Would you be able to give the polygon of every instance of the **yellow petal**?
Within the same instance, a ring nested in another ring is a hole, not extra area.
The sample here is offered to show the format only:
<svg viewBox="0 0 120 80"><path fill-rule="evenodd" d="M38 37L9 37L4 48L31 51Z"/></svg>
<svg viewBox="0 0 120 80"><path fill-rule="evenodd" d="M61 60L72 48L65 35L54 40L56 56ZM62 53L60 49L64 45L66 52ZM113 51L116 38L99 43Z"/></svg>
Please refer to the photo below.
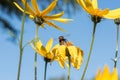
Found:
<svg viewBox="0 0 120 80"><path fill-rule="evenodd" d="M30 43L31 46L38 54L39 52L36 48L32 43Z"/></svg>
<svg viewBox="0 0 120 80"><path fill-rule="evenodd" d="M51 53L53 53L55 58L57 58L57 52L58 54L57 50L60 45L58 44L54 46L51 51L53 52Z"/></svg>
<svg viewBox="0 0 120 80"><path fill-rule="evenodd" d="M110 10L111 11L107 14L112 14L110 15L114 14L112 15L119 14L120 14L120 8L116 8L118 9Z"/></svg>
<svg viewBox="0 0 120 80"><path fill-rule="evenodd" d="M77 69L81 68L80 67L78 63L77 57L76 59L72 58L71 57L71 62L73 67Z"/></svg>
<svg viewBox="0 0 120 80"><path fill-rule="evenodd" d="M88 7L93 6L91 0L85 0L85 4L87 8Z"/></svg>
<svg viewBox="0 0 120 80"><path fill-rule="evenodd" d="M96 80L101 80L101 72L99 68L96 76L95 79Z"/></svg>
<svg viewBox="0 0 120 80"><path fill-rule="evenodd" d="M78 5L81 5L86 12L90 13L89 9L87 9L87 8L84 1L82 0L78 0L76 1L80 4Z"/></svg>
<svg viewBox="0 0 120 80"><path fill-rule="evenodd" d="M113 19L120 18L120 15L116 16L118 15L104 15L104 18L111 19Z"/></svg>
<svg viewBox="0 0 120 80"><path fill-rule="evenodd" d="M47 19L45 20L50 20L58 18L62 16L63 16L64 12L63 10L61 13L56 14L49 16L45 16L43 17Z"/></svg>
<svg viewBox="0 0 120 80"><path fill-rule="evenodd" d="M66 55L66 46L64 45L62 45L58 47L57 50L58 51L57 55L58 59L60 61L60 65L63 69L64 68L64 64L65 64L67 58Z"/></svg>
<svg viewBox="0 0 120 80"><path fill-rule="evenodd" d="M16 7L21 11L24 12L24 9L19 6L16 2L13 2ZM30 12L26 11L25 12L25 13L30 14L32 14Z"/></svg>
<svg viewBox="0 0 120 80"><path fill-rule="evenodd" d="M54 47L53 52L55 52L56 58L56 59L59 63L62 68L64 68L64 66L66 59L66 54L65 50L66 46L62 45L58 45L58 44Z"/></svg>
<svg viewBox="0 0 120 80"><path fill-rule="evenodd" d="M84 52L78 47L77 48L77 52L79 56L79 54L83 57L84 56Z"/></svg>
<svg viewBox="0 0 120 80"><path fill-rule="evenodd" d="M120 18L120 8L114 10L110 10L108 14L104 15L105 18L112 19Z"/></svg>
<svg viewBox="0 0 120 80"><path fill-rule="evenodd" d="M52 38L47 42L46 47L47 52L49 52L52 46L53 40Z"/></svg>
<svg viewBox="0 0 120 80"><path fill-rule="evenodd" d="M31 19L34 19L36 17L32 15L29 15L30 20Z"/></svg>
<svg viewBox="0 0 120 80"><path fill-rule="evenodd" d="M75 57L76 59L77 55L77 48L74 46L69 46L67 47L71 56L71 57Z"/></svg>
<svg viewBox="0 0 120 80"><path fill-rule="evenodd" d="M54 56L52 52L48 52L46 55L47 58L53 60Z"/></svg>
<svg viewBox="0 0 120 80"><path fill-rule="evenodd" d="M92 0L92 4L94 9L98 9L98 1L96 0Z"/></svg>
<svg viewBox="0 0 120 80"><path fill-rule="evenodd" d="M53 10L56 5L57 1L58 0L54 0L46 9L41 12L41 16L44 16Z"/></svg>
<svg viewBox="0 0 120 80"><path fill-rule="evenodd" d="M42 43L39 39L38 41L34 42L34 45L35 47L40 49L41 45L42 47Z"/></svg>
<svg viewBox="0 0 120 80"><path fill-rule="evenodd" d="M102 17L107 14L109 13L109 9L107 8L103 10L99 10L97 13L98 16Z"/></svg>
<svg viewBox="0 0 120 80"><path fill-rule="evenodd" d="M110 80L110 72L108 66L105 66L105 67L101 76L101 80Z"/></svg>
<svg viewBox="0 0 120 80"><path fill-rule="evenodd" d="M63 18L58 18L54 19L51 19L59 22L68 23L69 21L73 21L73 19L69 19Z"/></svg>
<svg viewBox="0 0 120 80"><path fill-rule="evenodd" d="M83 52L84 51L80 50L81 49L75 46L75 48L74 48L76 53L73 54L74 56L71 55L73 68L74 67L76 67L74 68L79 69L83 61ZM76 52L76 50L77 50L77 51Z"/></svg>
<svg viewBox="0 0 120 80"><path fill-rule="evenodd" d="M91 1L92 0L85 0L85 3L86 7L90 9L91 10L95 10Z"/></svg>
<svg viewBox="0 0 120 80"><path fill-rule="evenodd" d="M66 50L65 52L66 46L64 45L62 45L58 47L58 52L61 56L62 54L63 59L66 55Z"/></svg>
<svg viewBox="0 0 120 80"><path fill-rule="evenodd" d="M47 55L47 52L45 47L43 45L40 47L39 54L42 55L44 57L48 56Z"/></svg>
<svg viewBox="0 0 120 80"><path fill-rule="evenodd" d="M36 14L40 16L40 11L38 7L37 1L35 0L31 0L31 2Z"/></svg>
<svg viewBox="0 0 120 80"><path fill-rule="evenodd" d="M47 23L48 25L53 27L64 32L65 32L65 30L57 26L53 23L51 22L45 21L46 25Z"/></svg>
<svg viewBox="0 0 120 80"><path fill-rule="evenodd" d="M64 68L64 66L65 62L60 59L58 62L59 62L60 66L60 67Z"/></svg>
<svg viewBox="0 0 120 80"><path fill-rule="evenodd" d="M83 51L78 48L79 52L78 50L77 54L78 52L77 57L78 64L80 67L83 61L84 54Z"/></svg>
<svg viewBox="0 0 120 80"><path fill-rule="evenodd" d="M111 76L111 80L118 80L118 75L117 68L114 68L113 72Z"/></svg>
<svg viewBox="0 0 120 80"><path fill-rule="evenodd" d="M44 24L39 25L43 28L45 28L44 25Z"/></svg>
<svg viewBox="0 0 120 80"><path fill-rule="evenodd" d="M44 54L46 54L45 50L41 49L42 45L40 41L36 41L38 42L34 42L32 45L32 43L30 44L33 49L39 54L45 57L46 55Z"/></svg>
<svg viewBox="0 0 120 80"><path fill-rule="evenodd" d="M43 56L46 57L46 54L47 52L44 46L43 46L41 41L40 40L35 42L34 41L34 46L35 46L38 53Z"/></svg>
<svg viewBox="0 0 120 80"><path fill-rule="evenodd" d="M91 1L89 0L85 0L85 4L88 10L89 10L88 13L92 15L95 15L95 9L94 9Z"/></svg>
<svg viewBox="0 0 120 80"><path fill-rule="evenodd" d="M28 12L32 14L30 15L35 15L34 11L32 9L27 2L26 7ZM23 5L25 6L25 4L26 0L22 0Z"/></svg>

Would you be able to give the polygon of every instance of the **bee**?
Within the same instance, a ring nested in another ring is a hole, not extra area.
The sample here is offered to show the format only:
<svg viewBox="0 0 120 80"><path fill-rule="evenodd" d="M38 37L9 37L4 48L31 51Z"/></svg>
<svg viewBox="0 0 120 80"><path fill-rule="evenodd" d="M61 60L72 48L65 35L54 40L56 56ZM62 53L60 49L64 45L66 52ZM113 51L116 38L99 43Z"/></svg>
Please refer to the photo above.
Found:
<svg viewBox="0 0 120 80"><path fill-rule="evenodd" d="M71 42L64 38L64 36L59 36L59 43L60 45L64 45L68 46L73 45L72 42Z"/></svg>
<svg viewBox="0 0 120 80"><path fill-rule="evenodd" d="M67 41L63 36L59 36L59 44L61 45L65 45L65 44Z"/></svg>

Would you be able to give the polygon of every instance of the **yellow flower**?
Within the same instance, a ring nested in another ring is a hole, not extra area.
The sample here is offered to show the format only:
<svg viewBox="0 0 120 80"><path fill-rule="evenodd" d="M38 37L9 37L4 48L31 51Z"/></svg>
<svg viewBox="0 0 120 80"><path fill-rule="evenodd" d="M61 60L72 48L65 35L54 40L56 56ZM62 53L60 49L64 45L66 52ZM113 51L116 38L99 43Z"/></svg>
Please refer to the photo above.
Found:
<svg viewBox="0 0 120 80"><path fill-rule="evenodd" d="M103 72L99 71L101 70L99 69L97 74L95 78L95 80L118 80L118 75L117 68L114 68L112 73L110 73L108 66L105 66Z"/></svg>
<svg viewBox="0 0 120 80"><path fill-rule="evenodd" d="M53 0L53 1L45 10L41 11L39 10L38 5L36 0L31 0L32 6L33 7L32 9L28 3L26 4L26 8L27 8L25 13L29 15L30 18L34 20L35 23L39 25L43 28L44 28L43 22L44 23L46 23L48 25L58 29L59 30L63 30L64 32L64 30L56 25L52 22L49 22L49 20L55 20L55 21L67 23L69 21L73 19L60 18L62 15L63 17L64 12L63 12L49 16L47 14L51 12L55 7L57 3L57 0ZM24 12L24 9L19 6L16 2L14 2L15 6L21 11ZM23 5L25 6L25 4L26 0L22 0Z"/></svg>
<svg viewBox="0 0 120 80"><path fill-rule="evenodd" d="M54 54L53 56L52 52L50 52L52 45L53 41L52 37L47 43L45 47L43 45L41 41L39 40L33 41L33 43L31 43L32 48L39 54L41 55L46 59L52 60L54 58Z"/></svg>
<svg viewBox="0 0 120 80"><path fill-rule="evenodd" d="M70 46L69 44L65 45L58 45L60 44L55 45L53 49L52 50L52 51L55 56L55 58L59 63L62 68L64 68L66 61L68 61L68 55L70 58L70 62L72 63L73 67L76 67L74 68L79 69L82 63L83 59L83 51L79 48L75 46L71 45L72 44L69 42L67 43L70 43ZM67 63L66 65L68 65Z"/></svg>
<svg viewBox="0 0 120 80"><path fill-rule="evenodd" d="M93 16L97 16L102 18L103 17L111 19L114 19L118 17L119 15L120 17L120 8L114 10L110 10L107 8L103 10L102 10L98 8L98 4L97 0L77 0L77 1L82 7L86 12Z"/></svg>

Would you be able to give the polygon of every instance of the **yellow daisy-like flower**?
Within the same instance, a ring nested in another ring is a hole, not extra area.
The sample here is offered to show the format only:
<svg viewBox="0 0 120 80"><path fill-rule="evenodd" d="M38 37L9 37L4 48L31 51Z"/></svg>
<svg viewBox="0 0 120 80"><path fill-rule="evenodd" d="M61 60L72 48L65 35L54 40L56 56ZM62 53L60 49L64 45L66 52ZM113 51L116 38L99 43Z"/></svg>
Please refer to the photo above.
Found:
<svg viewBox="0 0 120 80"><path fill-rule="evenodd" d="M39 54L41 55L46 59L51 61L54 57L55 56L51 53L53 52L50 52L52 45L53 41L52 37L47 43L45 47L43 45L41 41L39 40L33 41L33 43L31 43L32 48Z"/></svg>
<svg viewBox="0 0 120 80"><path fill-rule="evenodd" d="M40 11L36 0L31 0L32 6L33 7L32 9L28 3L26 4L26 8L27 8L25 13L29 15L30 18L34 20L35 23L39 25L43 28L44 28L43 22L44 23L46 23L48 25L58 29L59 30L63 30L64 32L64 30L56 25L52 22L49 22L49 20L55 20L55 21L67 23L67 22L73 20L71 19L61 18L59 17L63 16L64 12L63 12L49 16L47 14L51 12L55 7L57 3L57 0L53 0L53 1L45 10L41 11ZM19 6L16 2L13 2L15 5L20 11L24 12L24 9ZM25 4L26 0L22 0L23 5L25 6Z"/></svg>
<svg viewBox="0 0 120 80"><path fill-rule="evenodd" d="M99 69L95 78L95 80L118 80L118 75L117 68L114 68L112 73L110 73L109 68L108 66L105 66L103 71L102 73L100 69Z"/></svg>
<svg viewBox="0 0 120 80"><path fill-rule="evenodd" d="M93 15L96 16L101 17L102 19L102 17L110 19L114 19L118 17L119 15L120 17L120 8L114 10L110 10L107 8L103 10L102 10L98 8L98 4L97 0L77 0L77 1L82 7L86 12L93 16Z"/></svg>
<svg viewBox="0 0 120 80"><path fill-rule="evenodd" d="M66 42L69 44L63 45L58 45L60 44L55 45L53 49L52 50L52 51L55 56L55 60L57 60L62 68L64 68L66 61L68 61L68 57L70 57L70 62L72 63L73 67L76 67L74 68L79 69L82 63L83 59L83 51L78 47L71 45L71 42ZM68 63L67 65L69 66Z"/></svg>

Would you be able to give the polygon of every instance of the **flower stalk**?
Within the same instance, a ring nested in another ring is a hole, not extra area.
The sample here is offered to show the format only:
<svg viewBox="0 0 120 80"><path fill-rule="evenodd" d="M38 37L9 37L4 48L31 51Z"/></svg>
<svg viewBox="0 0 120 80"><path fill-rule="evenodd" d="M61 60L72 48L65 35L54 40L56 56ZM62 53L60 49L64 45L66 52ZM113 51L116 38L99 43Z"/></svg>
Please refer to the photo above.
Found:
<svg viewBox="0 0 120 80"><path fill-rule="evenodd" d="M117 25L116 29L117 27L116 39L116 50L114 62L114 67L118 66L117 65L118 57L118 50L119 44L118 46L119 34L119 25Z"/></svg>
<svg viewBox="0 0 120 80"><path fill-rule="evenodd" d="M24 29L25 16L26 14L25 15L26 5L24 9L24 11L22 21L22 25L20 37L19 46L20 52L20 56L19 60L18 69L17 80L20 80L21 67L22 62L23 50L23 41ZM27 3L27 0L25 1L25 5L28 4Z"/></svg>
<svg viewBox="0 0 120 80"><path fill-rule="evenodd" d="M71 56L69 52L68 48L66 48L66 55L68 58L68 80L70 80L70 76L71 66Z"/></svg>
<svg viewBox="0 0 120 80"><path fill-rule="evenodd" d="M35 65L34 66L34 80L37 80L37 52L35 52L34 61ZM36 33L35 37L37 40L38 36L38 25L36 23Z"/></svg>
<svg viewBox="0 0 120 80"><path fill-rule="evenodd" d="M70 56L68 58L68 66L69 64L68 71L68 80L70 80L70 75L71 67Z"/></svg>
<svg viewBox="0 0 120 80"><path fill-rule="evenodd" d="M38 33L39 27L36 23L36 34L35 38L38 38Z"/></svg>
<svg viewBox="0 0 120 80"><path fill-rule="evenodd" d="M119 29L120 19L118 18L119 19L115 19L114 21L116 25L116 51L114 61L114 67L116 67L117 66L118 56L119 42Z"/></svg>
<svg viewBox="0 0 120 80"><path fill-rule="evenodd" d="M94 26L92 36L92 40L90 45L90 49L88 55L87 61L83 72L81 80L84 80L84 77L89 63L92 52L94 41L95 37L96 27L98 22L94 21L93 24L94 22Z"/></svg>
<svg viewBox="0 0 120 80"><path fill-rule="evenodd" d="M45 66L44 75L44 80L46 80L47 68L48 61L47 58L44 58L45 62Z"/></svg>
<svg viewBox="0 0 120 80"><path fill-rule="evenodd" d="M34 80L37 80L37 52L35 52L34 61L35 65L34 66Z"/></svg>

